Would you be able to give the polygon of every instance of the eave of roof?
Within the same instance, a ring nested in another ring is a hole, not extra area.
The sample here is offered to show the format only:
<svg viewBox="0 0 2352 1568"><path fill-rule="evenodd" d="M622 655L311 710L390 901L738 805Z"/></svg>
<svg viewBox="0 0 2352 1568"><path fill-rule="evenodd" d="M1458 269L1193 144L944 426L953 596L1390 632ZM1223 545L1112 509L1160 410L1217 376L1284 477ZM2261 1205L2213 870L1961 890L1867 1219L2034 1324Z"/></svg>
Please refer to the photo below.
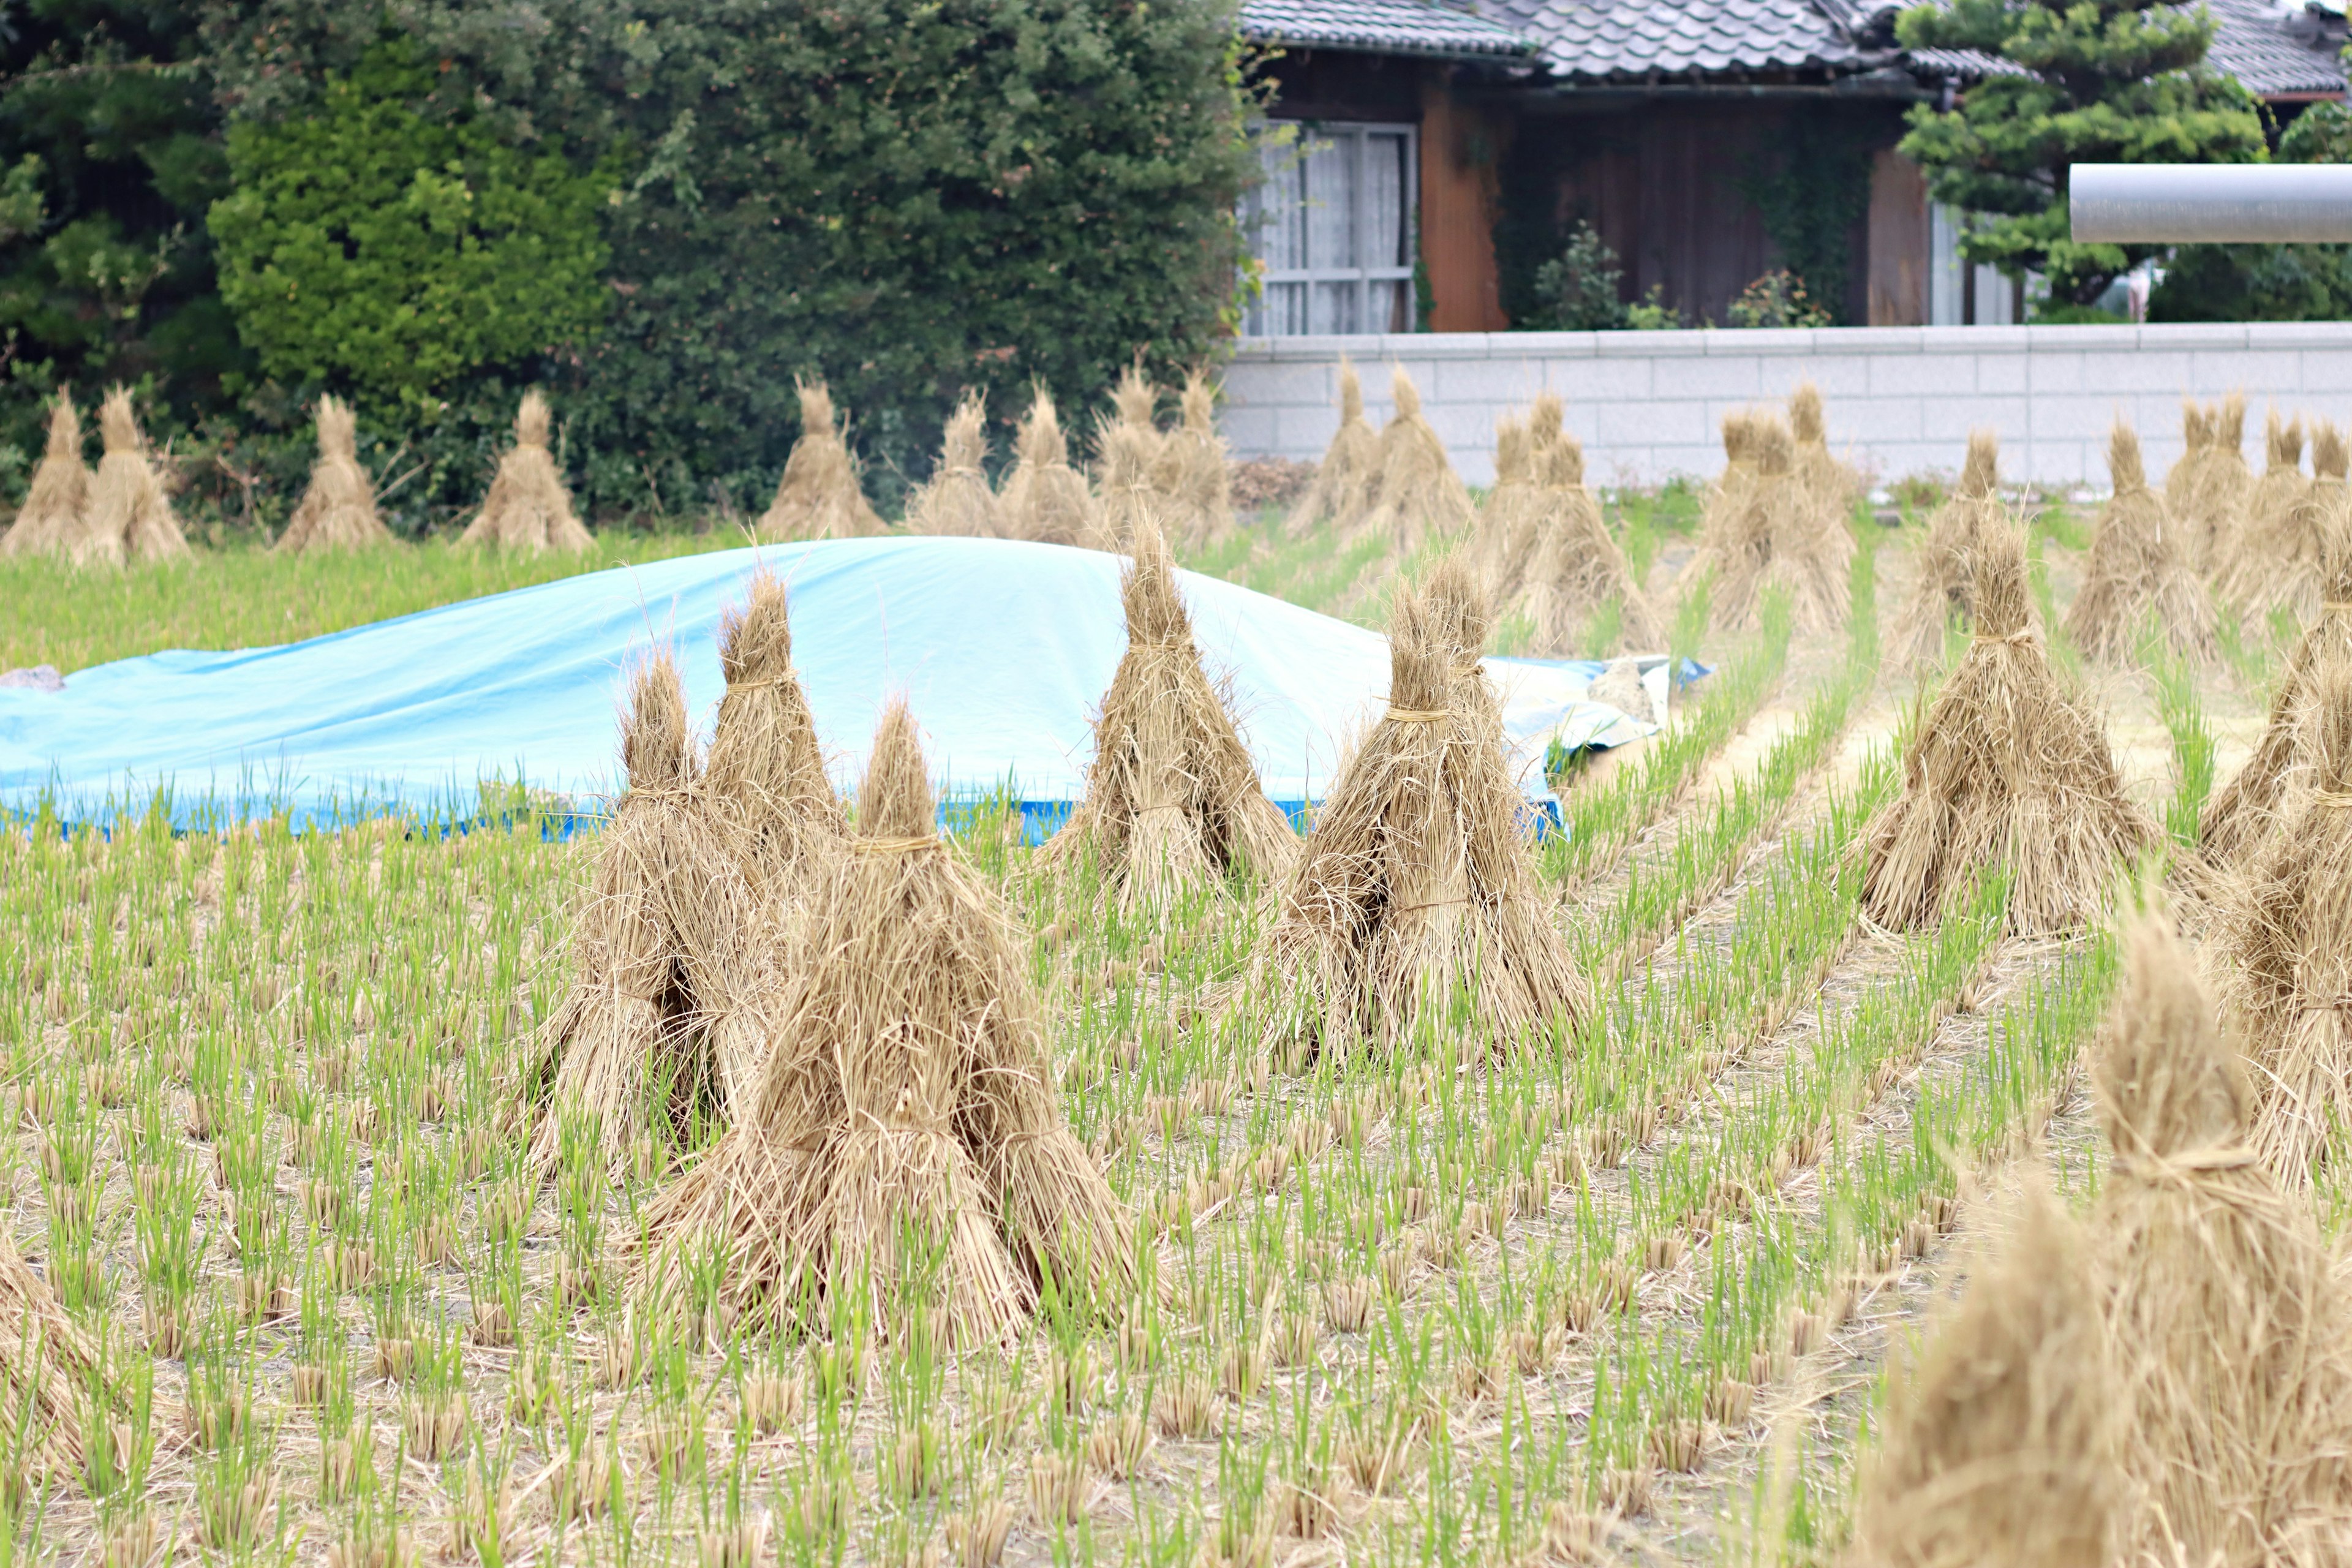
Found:
<svg viewBox="0 0 2352 1568"><path fill-rule="evenodd" d="M1513 28L1478 16L1419 0L1244 0L1240 16L1244 36L1258 45L1454 59L1518 60L1534 55L1538 44Z"/></svg>

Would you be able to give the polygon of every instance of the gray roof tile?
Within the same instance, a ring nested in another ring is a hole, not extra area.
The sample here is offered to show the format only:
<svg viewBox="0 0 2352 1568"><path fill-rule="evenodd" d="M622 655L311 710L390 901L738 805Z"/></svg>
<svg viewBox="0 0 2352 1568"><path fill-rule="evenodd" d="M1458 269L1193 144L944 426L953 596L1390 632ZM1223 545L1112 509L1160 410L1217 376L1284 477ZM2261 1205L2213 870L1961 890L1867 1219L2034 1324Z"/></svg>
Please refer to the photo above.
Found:
<svg viewBox="0 0 2352 1568"><path fill-rule="evenodd" d="M1803 0L1501 0L1506 13L1541 45L1543 62L1557 79L1593 82L1632 81L1649 78L1830 68L1853 71L1874 61L1871 52L1857 47L1824 16Z"/></svg>
<svg viewBox="0 0 2352 1568"><path fill-rule="evenodd" d="M2259 0L2206 0L2217 27L2207 59L2214 68L2234 77L2257 96L2345 92L2347 77L2336 53L2344 42L2341 24L2322 30L2316 18L2305 14L2287 14Z"/></svg>
<svg viewBox="0 0 2352 1568"><path fill-rule="evenodd" d="M1534 51L1534 43L1511 26L1467 12L1419 0L1244 0L1240 13L1244 35L1257 42L1295 47L1447 58L1525 56Z"/></svg>

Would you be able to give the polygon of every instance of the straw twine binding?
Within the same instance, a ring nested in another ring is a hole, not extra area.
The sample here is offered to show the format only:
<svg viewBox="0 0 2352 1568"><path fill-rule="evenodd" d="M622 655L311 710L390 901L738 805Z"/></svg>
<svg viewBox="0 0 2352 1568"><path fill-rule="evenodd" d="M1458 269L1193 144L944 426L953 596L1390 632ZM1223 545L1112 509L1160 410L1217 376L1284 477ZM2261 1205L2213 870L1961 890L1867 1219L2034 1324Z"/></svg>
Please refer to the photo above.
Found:
<svg viewBox="0 0 2352 1568"><path fill-rule="evenodd" d="M1310 485L1286 523L1286 534L1294 539L1304 537L1328 521L1342 537L1354 533L1375 507L1379 473L1378 437L1364 416L1360 383L1355 367L1343 355L1338 369L1340 422Z"/></svg>
<svg viewBox="0 0 2352 1568"><path fill-rule="evenodd" d="M349 405L330 395L321 397L315 414L319 450L307 489L288 524L272 548L289 554L319 548L362 548L393 542L378 513L373 484L357 460L355 417Z"/></svg>
<svg viewBox="0 0 2352 1568"><path fill-rule="evenodd" d="M2301 1205L2287 1201L2247 1144L2250 1089L2167 918L2151 914L2126 933L2126 973L2096 1067L2099 1117L2113 1156L2093 1226L2109 1252L2109 1320L2121 1376L2125 1464L2137 1497L2117 1548L2123 1560L2237 1563L2343 1562L2352 1510L2351 1320L2314 1222Z"/></svg>
<svg viewBox="0 0 2352 1568"><path fill-rule="evenodd" d="M859 841L877 847L833 860L811 904L807 931L751 1106L701 1163L658 1196L648 1217L649 1249L635 1258L637 1289L660 1296L679 1287L685 1263L715 1244L725 1255L724 1296L739 1311L789 1311L803 1278L819 1282L825 1297L868 1302L887 1331L936 1290L956 1337L967 1344L1003 1338L1026 1306L1041 1271L1103 1293L1132 1289L1134 1262L1126 1214L1062 1121L1050 1086L1041 1010L1027 980L1024 951L1007 910L950 852L908 853L935 836L935 806L911 721L898 703L886 711L859 797Z"/></svg>
<svg viewBox="0 0 2352 1568"><path fill-rule="evenodd" d="M1501 1043L1576 1018L1588 1004L1587 991L1543 905L1520 830L1521 797L1504 759L1499 706L1475 659L1486 631L1485 605L1466 563L1450 556L1433 570L1427 590L1400 589L1391 624L1391 708L1343 765L1281 900L1277 921L1237 991L1255 1002L1260 1048L1288 1062L1367 1038L1386 1046L1407 1033L1425 1009L1444 1010L1460 998Z"/></svg>
<svg viewBox="0 0 2352 1568"><path fill-rule="evenodd" d="M1140 520L1121 589L1129 641L1096 723L1097 751L1084 800L1042 851L1046 865L1066 865L1092 855L1121 905L1132 909L1162 904L1184 888L1220 882L1238 868L1272 880L1288 872L1299 843L1282 811L1265 796L1253 761L1202 668L1167 544L1148 516Z"/></svg>
<svg viewBox="0 0 2352 1568"><path fill-rule="evenodd" d="M460 536L460 544L487 544L529 551L585 552L593 540L573 512L571 497L550 450L551 414L544 396L534 388L522 397L515 425L516 443L501 459L481 511Z"/></svg>
<svg viewBox="0 0 2352 1568"><path fill-rule="evenodd" d="M2099 722L2068 699L2029 631L2022 537L2013 520L1982 527L1976 552L1973 594L1978 636L1919 720L1906 762L1905 788L1869 829L1862 907L1870 919L1893 929L1930 925L1968 896L1980 868L2000 863L2011 872L2008 921L2012 931L2034 932L2077 929L2099 909L2117 859L2156 841L2157 825L2126 795Z"/></svg>
<svg viewBox="0 0 2352 1568"><path fill-rule="evenodd" d="M2095 531L2082 584L2064 622L2070 640L2091 658L2114 664L2136 658L2143 637L2153 629L2179 655L2204 663L2220 651L2215 616L2204 584L2194 573L2179 531L2167 514L2162 498L2147 484L2137 434L2120 420L2112 427L2108 459L2114 489Z"/></svg>
<svg viewBox="0 0 2352 1568"><path fill-rule="evenodd" d="M1000 531L996 497L986 477L987 443L984 397L975 391L966 391L945 426L941 459L929 479L908 500L905 524L911 533L949 536L992 536Z"/></svg>
<svg viewBox="0 0 2352 1568"><path fill-rule="evenodd" d="M68 390L60 388L51 405L46 449L31 480L25 500L5 536L0 536L0 556L35 553L66 555L93 479L81 456L82 436L78 415Z"/></svg>

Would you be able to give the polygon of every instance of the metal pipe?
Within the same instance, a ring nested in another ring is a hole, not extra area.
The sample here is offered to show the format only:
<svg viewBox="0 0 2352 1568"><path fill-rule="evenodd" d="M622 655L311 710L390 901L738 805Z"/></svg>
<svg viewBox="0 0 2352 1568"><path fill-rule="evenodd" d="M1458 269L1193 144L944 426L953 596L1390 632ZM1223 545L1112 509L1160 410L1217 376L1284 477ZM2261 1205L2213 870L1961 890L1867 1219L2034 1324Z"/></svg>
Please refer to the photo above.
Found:
<svg viewBox="0 0 2352 1568"><path fill-rule="evenodd" d="M2080 163L2071 166L2069 210L2074 241L2137 244L2352 242L2352 164L2138 164Z"/></svg>

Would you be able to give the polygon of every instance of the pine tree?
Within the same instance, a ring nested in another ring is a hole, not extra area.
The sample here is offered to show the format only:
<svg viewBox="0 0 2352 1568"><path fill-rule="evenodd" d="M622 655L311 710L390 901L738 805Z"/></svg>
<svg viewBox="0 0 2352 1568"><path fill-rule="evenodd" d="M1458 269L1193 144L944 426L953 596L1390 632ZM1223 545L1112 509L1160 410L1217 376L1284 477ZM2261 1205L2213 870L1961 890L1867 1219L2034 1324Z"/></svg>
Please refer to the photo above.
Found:
<svg viewBox="0 0 2352 1568"><path fill-rule="evenodd" d="M2078 243L2071 239L2067 208L2069 165L2077 163L2235 163L2264 161L2266 143L2255 102L2240 83L2204 64L2214 26L2207 11L2141 1L1955 0L1911 7L1898 19L1897 36L1906 47L1972 49L2000 57L2023 70L1984 77L1948 111L1916 105L1901 150L1927 170L1931 198L1981 216L1960 247L1968 260L1996 265L2011 277L2032 270L2045 278L2053 303L2088 305L2119 275L2164 247Z"/></svg>

